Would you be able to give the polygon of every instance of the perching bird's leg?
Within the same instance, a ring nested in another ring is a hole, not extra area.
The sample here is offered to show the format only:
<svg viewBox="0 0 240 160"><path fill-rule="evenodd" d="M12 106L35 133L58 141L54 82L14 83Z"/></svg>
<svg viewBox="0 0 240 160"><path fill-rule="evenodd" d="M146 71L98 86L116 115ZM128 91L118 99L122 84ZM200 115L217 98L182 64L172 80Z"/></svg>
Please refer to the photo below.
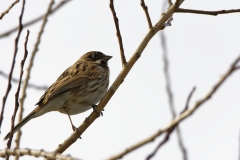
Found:
<svg viewBox="0 0 240 160"><path fill-rule="evenodd" d="M67 109L65 108L64 108L69 118L70 122L72 126L73 131L76 132L74 131L78 132L78 128L75 127L72 122L71 118ZM81 137L78 138L83 139Z"/></svg>
<svg viewBox="0 0 240 160"><path fill-rule="evenodd" d="M76 131L77 129L73 124L70 116L68 111L66 107L64 107L64 109L67 114L71 124L73 131Z"/></svg>

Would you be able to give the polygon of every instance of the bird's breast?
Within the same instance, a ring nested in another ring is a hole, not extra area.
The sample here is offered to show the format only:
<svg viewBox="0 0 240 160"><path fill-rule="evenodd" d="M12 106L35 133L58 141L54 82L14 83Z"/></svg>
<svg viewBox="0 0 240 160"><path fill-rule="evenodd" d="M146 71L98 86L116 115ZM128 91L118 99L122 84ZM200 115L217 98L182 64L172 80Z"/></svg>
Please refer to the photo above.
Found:
<svg viewBox="0 0 240 160"><path fill-rule="evenodd" d="M67 99L66 100L66 104L65 104L68 109L69 114L71 115L81 113L93 107L92 106L91 104L97 104L105 94L107 92L109 81L107 77L104 77L102 76L95 80L93 80L86 85L78 88L77 87L74 89L68 92L67 94L69 94Z"/></svg>

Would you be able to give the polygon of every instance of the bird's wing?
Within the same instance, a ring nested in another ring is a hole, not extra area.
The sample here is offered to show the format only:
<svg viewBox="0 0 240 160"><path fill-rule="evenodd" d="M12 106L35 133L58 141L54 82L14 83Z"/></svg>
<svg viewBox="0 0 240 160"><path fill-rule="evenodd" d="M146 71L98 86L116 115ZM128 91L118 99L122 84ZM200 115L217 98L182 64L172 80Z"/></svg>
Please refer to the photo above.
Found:
<svg viewBox="0 0 240 160"><path fill-rule="evenodd" d="M93 80L94 80L101 76L101 71L100 67L97 66L99 65L92 63L77 63L70 67L61 74L56 81L56 82L51 85L45 92L36 105L43 104L41 103L46 104L49 99L59 94L75 87L79 87L80 88L85 86L85 85Z"/></svg>

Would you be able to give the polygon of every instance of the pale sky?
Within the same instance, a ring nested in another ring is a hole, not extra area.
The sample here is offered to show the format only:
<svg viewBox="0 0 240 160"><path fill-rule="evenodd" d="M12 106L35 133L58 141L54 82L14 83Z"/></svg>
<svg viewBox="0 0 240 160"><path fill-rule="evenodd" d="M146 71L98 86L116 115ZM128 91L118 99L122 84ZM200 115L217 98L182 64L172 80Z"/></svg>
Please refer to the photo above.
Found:
<svg viewBox="0 0 240 160"><path fill-rule="evenodd" d="M99 118L82 134L81 138L63 153L86 160L105 159L148 137L171 122L171 117L166 90L166 84L163 72L162 50L159 33L148 44L141 57L133 67L129 74L105 108L104 116ZM170 73L175 107L178 113L184 108L187 97L194 86L196 86L196 90L190 102L190 107L198 100L207 94L220 77L227 71L230 65L240 54L240 13L235 13L215 16L179 13L174 13L172 25L164 29L167 43L170 66ZM30 82L39 85L50 86L64 70L75 62L81 56L88 51L97 50L114 57L108 62L111 71L110 86L121 71L120 53L113 19L108 0L92 0L86 1L74 0L49 17L33 66ZM215 160L237 159L239 155L240 116L240 70L234 73L219 89L216 94L190 117L183 121L180 126L182 133L184 145L186 146L189 160ZM41 149L52 151L67 138L71 135L72 131L70 123L67 116L58 112L52 112L32 120L22 128L21 148ZM115 0L115 7L120 25L126 59L130 58L148 31L148 24L140 4L140 0L125 1ZM184 0L182 8L213 11L217 10L240 9L240 0ZM19 50L16 61L13 77L19 77L19 71L20 61L23 56L23 47L26 34L26 29L30 30L28 46L29 55L25 66L26 70L42 21L23 29L19 44ZM17 32L0 39L0 70L9 73L14 49L14 42ZM171 136L169 142L162 147L153 160L163 159L170 160L182 159L182 154L179 148L175 131ZM26 1L23 23L45 13L50 0L35 1ZM14 107L14 95L18 86L14 83L6 104L4 120L1 128L0 141L9 132L11 118ZM0 34L18 25L18 19L23 2L19 2L0 22ZM144 159L151 153L164 137L162 136L154 141L125 156L122 160ZM45 91L28 88L27 93L27 98L24 105L24 117L34 109L36 103ZM162 10L163 0L155 1L145 0L153 25L157 22L164 11ZM84 113L72 116L73 123L78 127L93 110ZM7 85L7 79L0 76L0 97L4 96ZM0 1L0 14L4 11L13 1ZM6 140L0 144L0 149L4 149L6 145ZM23 160L33 159L24 155ZM56 0L55 5L61 1Z"/></svg>

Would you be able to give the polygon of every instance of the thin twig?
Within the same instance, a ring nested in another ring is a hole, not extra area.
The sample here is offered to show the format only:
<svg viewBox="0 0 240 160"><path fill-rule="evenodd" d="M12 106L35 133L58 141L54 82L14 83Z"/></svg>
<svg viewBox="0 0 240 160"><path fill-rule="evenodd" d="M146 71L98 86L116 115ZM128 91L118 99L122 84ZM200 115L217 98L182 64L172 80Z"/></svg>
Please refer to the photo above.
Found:
<svg viewBox="0 0 240 160"><path fill-rule="evenodd" d="M0 118L0 129L1 131L1 126L3 119L3 117L5 106L9 92L10 92L12 85L11 83L12 75L14 69L16 56L18 51L18 44L22 30L22 18L24 10L25 0L23 2L21 13L19 19L19 27L17 37L15 38L14 51L13 57L12 64L8 78L8 84L6 92L3 98L2 105L1 113ZM9 147L10 149L10 146Z"/></svg>
<svg viewBox="0 0 240 160"><path fill-rule="evenodd" d="M179 8L175 10L177 11L175 12L182 13L187 13L202 14L216 16L219 14L224 14L233 13L240 12L240 9L225 10L213 11L207 11L199 10L187 9Z"/></svg>
<svg viewBox="0 0 240 160"><path fill-rule="evenodd" d="M11 10L13 6L19 2L19 0L16 0L16 1L12 3L9 7L9 8L6 9L0 16L0 20Z"/></svg>
<svg viewBox="0 0 240 160"><path fill-rule="evenodd" d="M20 87L23 71L23 66L25 61L28 54L27 46L29 34L30 33L28 29L27 31L27 35L25 39L24 47L25 53L23 61L22 59L21 68L22 66L21 75L21 79L19 81L19 87ZM22 96L19 101L20 105L19 110L18 122L20 122L22 120L23 106L23 99L26 97L22 98L24 97ZM20 148L20 141L21 131L18 131L16 136L15 143L15 145L16 143L15 148ZM26 90L26 86L24 85L23 84L22 92L25 92ZM15 160L18 160L19 158L19 157L17 154L15 157ZM19 92L18 90L18 94L19 96ZM16 98L17 100L19 99L17 98Z"/></svg>
<svg viewBox="0 0 240 160"><path fill-rule="evenodd" d="M191 100L192 96L196 89L196 87L194 86L187 99L186 104L184 110L179 114L181 114L187 110L188 110L189 106L190 98Z"/></svg>
<svg viewBox="0 0 240 160"><path fill-rule="evenodd" d="M169 71L169 65L168 54L166 42L166 38L163 31L160 35L161 41L162 42L161 44L163 52L164 71L164 75L166 83L166 89L168 97L170 110L172 115L173 120L176 116L176 112L175 109L173 93L171 85L171 81ZM187 158L187 154L186 147L184 145L182 136L181 131L179 127L180 126L176 126L176 131L179 145L180 149L181 150L183 155L183 159L185 160L189 159ZM157 148L156 152L158 150ZM154 153L153 155L155 155Z"/></svg>
<svg viewBox="0 0 240 160"><path fill-rule="evenodd" d="M15 94L15 105L13 114L11 120L11 127L9 139L7 143L7 148L10 149L13 135L13 131L15 119L17 111L19 107L19 103L18 98L19 100L19 94L21 86L21 84L23 73L24 64L26 60L28 53L28 52L25 48L24 56L20 64L20 76L18 85L17 90ZM19 30L22 30L22 19L24 11L25 4L25 0L23 0L22 10L19 20L20 25ZM27 31L26 40L24 46L26 47L27 45L29 33L29 31ZM9 156L6 156L6 159L8 160L9 158Z"/></svg>
<svg viewBox="0 0 240 160"><path fill-rule="evenodd" d="M154 153L149 154L146 159L148 160L155 156L155 155L160 148L169 140L170 136L173 131L178 125L174 126L168 130L165 137L159 144L155 149L153 152ZM189 102L196 88L194 86L188 97L186 103L185 108L179 113L181 114L187 110L188 108ZM187 159L187 156L185 147L181 146L185 149L183 150L184 152L183 156L184 154L184 157L182 158Z"/></svg>
<svg viewBox="0 0 240 160"><path fill-rule="evenodd" d="M168 2L170 1L165 0L167 1L163 1L162 10L166 10L164 9L171 7L172 5L171 3L171 6ZM166 23L165 22L164 28L168 26L171 26L171 23L173 19L172 17L174 16L171 16ZM166 7L167 5L168 3L168 7ZM162 14L164 14L163 12Z"/></svg>
<svg viewBox="0 0 240 160"><path fill-rule="evenodd" d="M175 118L176 117L176 113L174 105L174 101L173 94L171 87L171 82L169 72L169 64L167 48L166 43L166 38L163 31L162 33L161 31L160 35L161 41L161 45L163 52L163 57L164 67L163 72L164 70L164 75L166 83L166 90L168 97L168 101L172 116L172 118Z"/></svg>
<svg viewBox="0 0 240 160"><path fill-rule="evenodd" d="M13 114L11 120L11 128L10 135L8 143L7 144L9 149L11 146L11 142L13 134L13 131L15 119L17 111L19 107L19 94L21 86L22 77L24 72L23 70L24 66L28 53L27 49L25 49L24 57L23 58L20 65L20 75L19 82L16 93L15 94L15 106ZM29 32L28 30L27 33L26 38L24 46L27 47Z"/></svg>
<svg viewBox="0 0 240 160"><path fill-rule="evenodd" d="M158 145L154 150L152 153L147 156L146 160L149 160L154 157L157 152L169 139L171 134L174 130L176 126L174 126L168 130L165 137Z"/></svg>
<svg viewBox="0 0 240 160"><path fill-rule="evenodd" d="M240 60L240 55L233 63L228 70L210 90L203 98L195 103L192 107L188 109L184 112L175 118L167 125L160 130L155 133L149 137L135 144L121 152L109 158L106 159L111 160L113 160L121 158L127 154L143 146L148 143L153 141L163 133L168 131L168 130L174 126L175 126L187 118L191 115L201 106L211 98L225 81L225 80L231 76L233 72L239 69L239 66L237 66L237 62L238 64Z"/></svg>
<svg viewBox="0 0 240 160"><path fill-rule="evenodd" d="M148 25L150 30L153 28L150 16L149 15L148 8L145 4L145 1L143 0L141 0L141 3L140 3L145 13L147 19Z"/></svg>
<svg viewBox="0 0 240 160"><path fill-rule="evenodd" d="M62 160L81 160L77 158L74 158L68 155L66 156L59 154L55 154L48 152L47 152L43 150L39 150L23 149L3 149L5 150L0 150L0 157L8 156L10 155L17 156L21 156L28 155L34 157L41 157L46 158L46 157L48 158Z"/></svg>
<svg viewBox="0 0 240 160"><path fill-rule="evenodd" d="M175 2L177 7L179 7L180 3L180 0L176 0L176 2Z"/></svg>
<svg viewBox="0 0 240 160"><path fill-rule="evenodd" d="M171 0L168 0L169 7L170 6L173 4Z"/></svg>
<svg viewBox="0 0 240 160"><path fill-rule="evenodd" d="M53 8L49 14L51 15L56 11L66 4L68 4L66 3L72 1L70 0L65 0L61 1L57 6L56 4L55 8ZM30 20L30 21L23 24L23 28L31 25L43 19L44 17L44 15L42 15L38 17L33 19L34 20ZM0 38L2 38L8 36L18 30L18 27L15 27L11 29L1 34L0 33Z"/></svg>
<svg viewBox="0 0 240 160"><path fill-rule="evenodd" d="M113 17L115 25L116 30L116 34L118 39L120 50L120 52L122 64L123 68L125 66L127 62L126 63L126 59L125 57L123 45L122 38L120 31L119 25L119 21L116 14L114 7L113 0L110 0L110 4L109 6L112 12Z"/></svg>
<svg viewBox="0 0 240 160"><path fill-rule="evenodd" d="M165 137L162 141L163 142L160 142L153 152L154 153L149 154L146 159L148 160L155 156L155 155L160 148L169 140L171 134L176 127L178 127L178 125L174 126L168 130ZM185 107L180 113L181 114L187 110L188 108L189 102L196 88L194 86L193 88L189 95L188 96ZM186 148L184 146L180 146L182 145L182 142L181 144L179 140L179 143L180 147L183 152L183 159L187 159L187 155Z"/></svg>
<svg viewBox="0 0 240 160"><path fill-rule="evenodd" d="M30 85L29 83L27 87L30 88L32 88L38 90L45 90L49 87L45 86L41 86L34 84L30 83ZM0 75L5 78L8 78L8 75L2 71L0 69ZM18 83L19 81L19 79L12 77L11 82ZM22 84L24 83L23 81Z"/></svg>
<svg viewBox="0 0 240 160"><path fill-rule="evenodd" d="M27 47L29 33L29 29L27 32L25 43L24 45L25 49L25 51L24 56L21 62L20 69L20 75L19 82L17 90L15 94L15 105L14 112L12 116L11 123L11 127L10 136L9 140L7 144L9 147L9 149L11 145L11 141L13 136L13 131L15 119L17 111L19 107L19 93L20 91L22 78L24 71L23 72L24 64L25 63L28 53L26 46Z"/></svg>

